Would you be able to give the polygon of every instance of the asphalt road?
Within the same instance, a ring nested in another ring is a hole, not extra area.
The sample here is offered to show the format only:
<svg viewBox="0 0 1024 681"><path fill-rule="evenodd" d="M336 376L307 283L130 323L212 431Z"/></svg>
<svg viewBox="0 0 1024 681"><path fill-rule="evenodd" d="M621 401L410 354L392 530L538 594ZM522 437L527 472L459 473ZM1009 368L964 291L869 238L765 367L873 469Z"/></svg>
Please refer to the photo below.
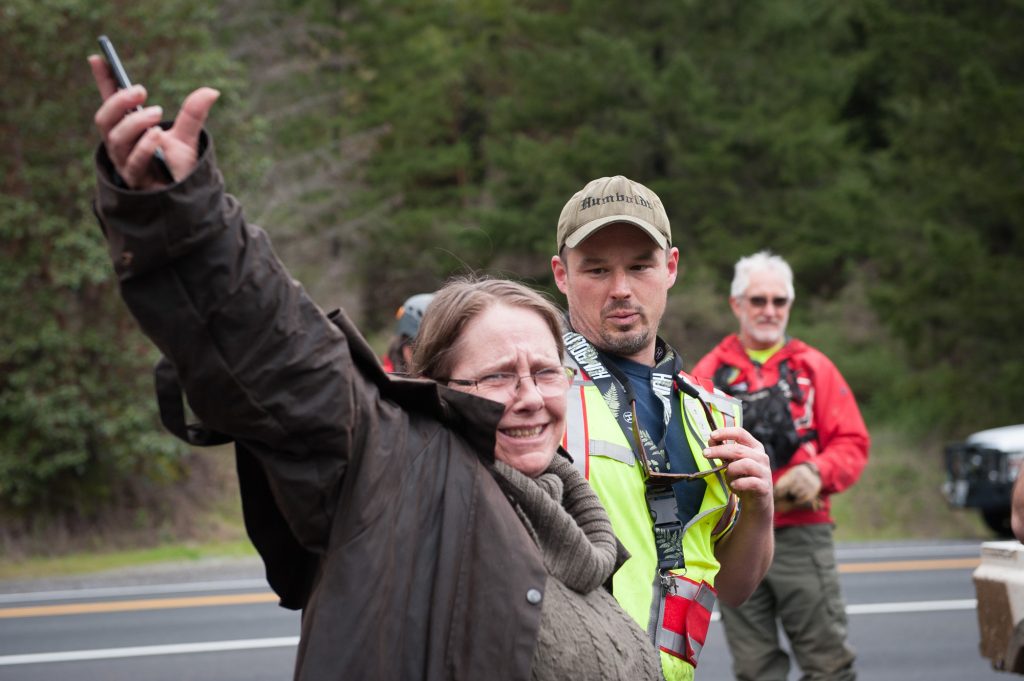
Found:
<svg viewBox="0 0 1024 681"><path fill-rule="evenodd" d="M280 609L267 589L258 563L248 562L169 566L76 579L0 584L0 681L69 678L85 681L216 679L220 681L290 679L299 625L298 614ZM970 576L979 554L978 543L916 543L841 545L839 551L842 586L850 615L851 641L857 650L859 678L874 681L926 679L957 681L1014 678L994 671L978 653L978 631ZM715 621L701 659L696 680L730 679L729 660L720 623Z"/></svg>
<svg viewBox="0 0 1024 681"><path fill-rule="evenodd" d="M979 555L978 543L900 543L845 545L838 549L842 589L848 612L851 642L858 654L856 665L859 678L868 681L980 681L993 680L1010 681L1017 677L992 670L988 661L978 655L979 636L971 573ZM709 632L709 643L702 652L696 681L731 679L729 656L720 621L714 621ZM799 671L795 667L788 678L799 679Z"/></svg>

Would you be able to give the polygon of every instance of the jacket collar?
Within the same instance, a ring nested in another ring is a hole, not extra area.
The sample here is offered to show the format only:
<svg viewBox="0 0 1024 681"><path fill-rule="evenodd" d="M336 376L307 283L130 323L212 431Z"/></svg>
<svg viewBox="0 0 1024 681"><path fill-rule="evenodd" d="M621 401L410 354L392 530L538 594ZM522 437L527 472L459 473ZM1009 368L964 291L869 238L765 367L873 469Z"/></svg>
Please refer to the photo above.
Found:
<svg viewBox="0 0 1024 681"><path fill-rule="evenodd" d="M497 426L505 410L502 404L443 386L431 380L399 377L388 374L384 371L374 352L344 311L336 309L327 316L343 333L347 340L354 365L364 376L378 387L382 397L392 400L402 406L405 410L424 414L436 419L465 439L482 461L488 465L493 465Z"/></svg>
<svg viewBox="0 0 1024 681"><path fill-rule="evenodd" d="M737 334L731 334L723 340L718 349L721 359L727 363L737 366L752 363ZM787 335L783 346L768 359L764 366L776 364L804 348L804 343L800 340Z"/></svg>

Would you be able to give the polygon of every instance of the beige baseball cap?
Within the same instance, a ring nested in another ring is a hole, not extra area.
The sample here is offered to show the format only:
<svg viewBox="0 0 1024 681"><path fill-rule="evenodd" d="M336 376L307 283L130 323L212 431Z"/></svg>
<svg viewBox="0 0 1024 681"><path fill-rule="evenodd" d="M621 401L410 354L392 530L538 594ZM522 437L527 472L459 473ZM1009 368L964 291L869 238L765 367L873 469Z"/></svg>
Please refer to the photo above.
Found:
<svg viewBox="0 0 1024 681"><path fill-rule="evenodd" d="M662 248L670 248L672 242L670 224L662 202L655 193L643 185L621 176L604 177L593 180L571 198L562 209L557 228L557 250L561 251L563 245L572 248L605 226L615 223L627 223L642 229Z"/></svg>

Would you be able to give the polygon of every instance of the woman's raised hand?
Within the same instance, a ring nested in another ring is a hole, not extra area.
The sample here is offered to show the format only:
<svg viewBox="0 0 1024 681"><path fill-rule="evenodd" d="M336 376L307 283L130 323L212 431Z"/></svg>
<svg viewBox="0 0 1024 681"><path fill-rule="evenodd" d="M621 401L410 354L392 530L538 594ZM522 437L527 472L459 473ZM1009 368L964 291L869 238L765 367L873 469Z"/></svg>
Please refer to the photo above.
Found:
<svg viewBox="0 0 1024 681"><path fill-rule="evenodd" d="M185 100L171 128L163 130L158 125L162 118L162 108L155 106L145 107L147 94L145 88L137 84L125 90L118 90L115 80L105 59L98 55L90 55L89 63L103 102L97 111L94 120L108 154L122 180L132 189L149 190L167 186L168 182L157 170L153 162L153 155L160 148L173 177L179 180L190 174L197 164L199 136L210 110L220 93L215 89L203 87L192 92ZM136 112L137 105L144 107Z"/></svg>

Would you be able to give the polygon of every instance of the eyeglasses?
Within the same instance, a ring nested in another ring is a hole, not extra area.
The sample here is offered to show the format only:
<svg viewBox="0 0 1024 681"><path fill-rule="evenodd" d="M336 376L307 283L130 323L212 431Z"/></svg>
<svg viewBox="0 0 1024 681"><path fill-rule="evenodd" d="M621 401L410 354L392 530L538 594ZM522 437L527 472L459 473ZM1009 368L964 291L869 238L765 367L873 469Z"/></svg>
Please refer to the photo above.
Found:
<svg viewBox="0 0 1024 681"><path fill-rule="evenodd" d="M474 388L483 393L495 394L504 392L511 396L518 393L523 379L531 377L540 395L547 397L554 397L564 394L576 374L576 369L572 367L559 366L540 369L529 374L520 376L514 373L500 372L489 374L476 379L459 379L453 378L441 379L449 384Z"/></svg>
<svg viewBox="0 0 1024 681"><path fill-rule="evenodd" d="M769 300L775 308L780 309L787 307L791 301L788 297L776 296L778 297L756 296L747 296L746 299L754 308L763 308L768 304Z"/></svg>
<svg viewBox="0 0 1024 681"><path fill-rule="evenodd" d="M644 472L649 479L662 480L673 482L698 480L715 474L727 468L727 464L723 462L718 465L708 469L691 473L672 473L654 470L648 457L646 449L643 444L639 430L635 398L630 402L632 413L632 419L631 423L636 447ZM712 431L716 430L718 427L713 418L710 408L706 402L693 387L684 383L685 387L691 389L683 391L693 397L700 403L706 419Z"/></svg>

